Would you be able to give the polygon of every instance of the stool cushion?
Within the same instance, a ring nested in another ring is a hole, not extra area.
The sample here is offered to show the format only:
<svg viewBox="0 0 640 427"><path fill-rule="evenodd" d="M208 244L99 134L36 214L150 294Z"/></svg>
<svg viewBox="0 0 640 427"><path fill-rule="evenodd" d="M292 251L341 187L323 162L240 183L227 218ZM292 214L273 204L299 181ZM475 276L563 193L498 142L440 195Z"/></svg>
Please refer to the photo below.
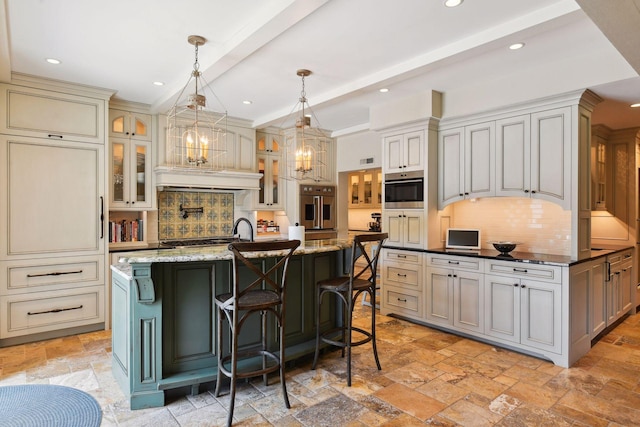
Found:
<svg viewBox="0 0 640 427"><path fill-rule="evenodd" d="M279 295L273 291L267 290L253 290L255 291L250 291L240 297L238 303L238 308L241 310L265 308L280 304L281 303ZM223 304L228 300L232 298L232 293L226 293L215 296L218 303ZM235 308L233 304L227 307L227 309L232 310Z"/></svg>
<svg viewBox="0 0 640 427"><path fill-rule="evenodd" d="M326 279L318 282L317 286L322 289L326 290L330 290L339 292L348 291L350 276L343 276L334 278ZM369 280L358 278L353 280L353 290L359 290L368 288L373 285Z"/></svg>

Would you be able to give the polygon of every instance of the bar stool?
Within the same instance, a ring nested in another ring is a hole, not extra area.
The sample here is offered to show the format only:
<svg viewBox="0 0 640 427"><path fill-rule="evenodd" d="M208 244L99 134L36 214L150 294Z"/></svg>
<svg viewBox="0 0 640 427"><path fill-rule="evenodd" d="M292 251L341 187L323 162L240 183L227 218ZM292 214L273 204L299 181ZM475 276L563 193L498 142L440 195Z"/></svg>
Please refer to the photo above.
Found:
<svg viewBox="0 0 640 427"><path fill-rule="evenodd" d="M341 347L343 358L346 349L347 357L347 385L351 387L351 348L357 346L372 342L374 357L378 370L381 370L376 344L375 325L377 265L383 242L389 237L387 233L355 235L351 250L350 272L349 276L342 276L319 281L316 287L317 304L316 311L316 346L312 369L316 369L321 342ZM322 301L325 294L334 294L342 305L342 325L324 332L320 332L320 317ZM368 294L371 302L371 326L369 331L352 326L353 309L357 299L362 293ZM354 330L365 337L354 342L351 337ZM365 266L361 266L356 263L360 258L364 258ZM370 257L366 247L367 243L371 245L372 252ZM335 339L337 332L341 332L340 340Z"/></svg>
<svg viewBox="0 0 640 427"><path fill-rule="evenodd" d="M217 316L217 382L214 396L219 397L222 374L230 379L230 405L227 422L228 427L232 424L237 379L250 378L262 375L266 387L268 373L279 371L281 385L286 407L290 407L285 381L285 346L284 342L285 322L285 289L289 261L294 251L300 244L299 240L271 242L235 242L228 245L234 256L232 261L233 273L231 292L217 295L215 301ZM261 317L261 347L257 349L238 351L238 338L245 322L253 313L259 313ZM267 312L273 313L279 330L279 354L269 347L267 341ZM256 357L262 357L261 368L252 370L238 370L238 361ZM275 255L264 253L277 251L277 262L264 273L254 261ZM230 332L230 353L223 356L223 318L228 321ZM246 284L247 276L255 280ZM251 258L246 257L251 252Z"/></svg>

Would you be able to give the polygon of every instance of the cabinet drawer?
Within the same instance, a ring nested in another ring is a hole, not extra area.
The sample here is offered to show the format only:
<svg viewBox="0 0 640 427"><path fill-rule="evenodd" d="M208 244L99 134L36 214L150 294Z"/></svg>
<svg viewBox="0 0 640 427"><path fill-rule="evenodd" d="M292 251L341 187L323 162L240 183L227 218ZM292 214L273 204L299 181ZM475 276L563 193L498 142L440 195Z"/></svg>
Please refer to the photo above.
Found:
<svg viewBox="0 0 640 427"><path fill-rule="evenodd" d="M482 272L484 265L483 260L470 257L451 256L430 254L427 257L428 266L440 267L458 269L462 269Z"/></svg>
<svg viewBox="0 0 640 427"><path fill-rule="evenodd" d="M384 260L409 263L421 265L422 263L422 253L418 252L389 249L385 248L384 251Z"/></svg>
<svg viewBox="0 0 640 427"><path fill-rule="evenodd" d="M486 269L486 273L508 275L513 277L528 278L557 283L561 283L562 277L562 268L559 266L554 266L534 264L509 262L494 261L488 260Z"/></svg>
<svg viewBox="0 0 640 427"><path fill-rule="evenodd" d="M33 294L23 294L0 297L0 306L4 314L0 326L0 338L6 338L104 322L104 286L99 286L60 291L41 292Z"/></svg>
<svg viewBox="0 0 640 427"><path fill-rule="evenodd" d="M25 135L66 140L66 139L104 144L104 129L105 103L103 99L87 97L20 86L1 85L0 103L8 108L0 116L0 130L4 133L15 135Z"/></svg>
<svg viewBox="0 0 640 427"><path fill-rule="evenodd" d="M402 292L402 291L391 288L384 288L383 298L383 302L386 306L387 311L391 313L406 314L415 317L422 315L422 309L421 298L420 296Z"/></svg>
<svg viewBox="0 0 640 427"><path fill-rule="evenodd" d="M400 286L405 289L412 289L416 291L422 291L422 267L409 265L397 264L385 264L383 267L383 283L388 284L392 284L396 286Z"/></svg>
<svg viewBox="0 0 640 427"><path fill-rule="evenodd" d="M91 285L100 285L104 283L104 262L103 257L90 256L92 257L77 257L65 259L47 259L15 261L0 263L0 271L7 280L1 284L0 295L35 292L36 291L64 289L78 287L85 287Z"/></svg>

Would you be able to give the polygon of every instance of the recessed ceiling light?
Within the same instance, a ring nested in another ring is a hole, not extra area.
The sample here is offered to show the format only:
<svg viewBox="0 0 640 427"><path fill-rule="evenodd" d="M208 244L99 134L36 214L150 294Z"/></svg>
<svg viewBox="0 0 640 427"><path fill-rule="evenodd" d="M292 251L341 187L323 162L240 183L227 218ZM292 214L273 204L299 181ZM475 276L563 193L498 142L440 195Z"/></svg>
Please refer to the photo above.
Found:
<svg viewBox="0 0 640 427"><path fill-rule="evenodd" d="M57 59L53 58L46 58L46 60L48 63L56 65L61 64L61 61Z"/></svg>
<svg viewBox="0 0 640 427"><path fill-rule="evenodd" d="M447 7L455 7L460 5L463 1L464 0L445 0L443 4Z"/></svg>
<svg viewBox="0 0 640 427"><path fill-rule="evenodd" d="M513 50L517 50L522 48L526 45L524 43L520 42L519 43L515 43L509 46L509 49Z"/></svg>
<svg viewBox="0 0 640 427"><path fill-rule="evenodd" d="M253 102L249 100L245 100L241 102L246 105L251 105L252 103Z"/></svg>
<svg viewBox="0 0 640 427"><path fill-rule="evenodd" d="M379 89L379 92L384 93L390 92L389 91L389 89L387 88L383 88Z"/></svg>
<svg viewBox="0 0 640 427"><path fill-rule="evenodd" d="M640 103L633 103L635 104L631 104L630 107L635 108L636 108L640 107Z"/></svg>
<svg viewBox="0 0 640 427"><path fill-rule="evenodd" d="M157 86L163 86L164 84L164 82L160 81L154 81L153 84Z"/></svg>

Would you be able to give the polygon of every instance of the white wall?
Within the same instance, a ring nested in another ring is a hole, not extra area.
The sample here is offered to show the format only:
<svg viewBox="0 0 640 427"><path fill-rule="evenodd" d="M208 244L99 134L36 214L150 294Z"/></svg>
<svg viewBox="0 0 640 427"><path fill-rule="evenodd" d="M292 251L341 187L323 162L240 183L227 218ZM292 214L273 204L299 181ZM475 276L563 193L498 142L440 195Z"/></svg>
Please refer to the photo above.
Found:
<svg viewBox="0 0 640 427"><path fill-rule="evenodd" d="M337 172L352 171L356 170L382 167L382 144L380 135L376 132L372 131L366 131L337 138ZM363 162L364 159L373 159L372 163Z"/></svg>

